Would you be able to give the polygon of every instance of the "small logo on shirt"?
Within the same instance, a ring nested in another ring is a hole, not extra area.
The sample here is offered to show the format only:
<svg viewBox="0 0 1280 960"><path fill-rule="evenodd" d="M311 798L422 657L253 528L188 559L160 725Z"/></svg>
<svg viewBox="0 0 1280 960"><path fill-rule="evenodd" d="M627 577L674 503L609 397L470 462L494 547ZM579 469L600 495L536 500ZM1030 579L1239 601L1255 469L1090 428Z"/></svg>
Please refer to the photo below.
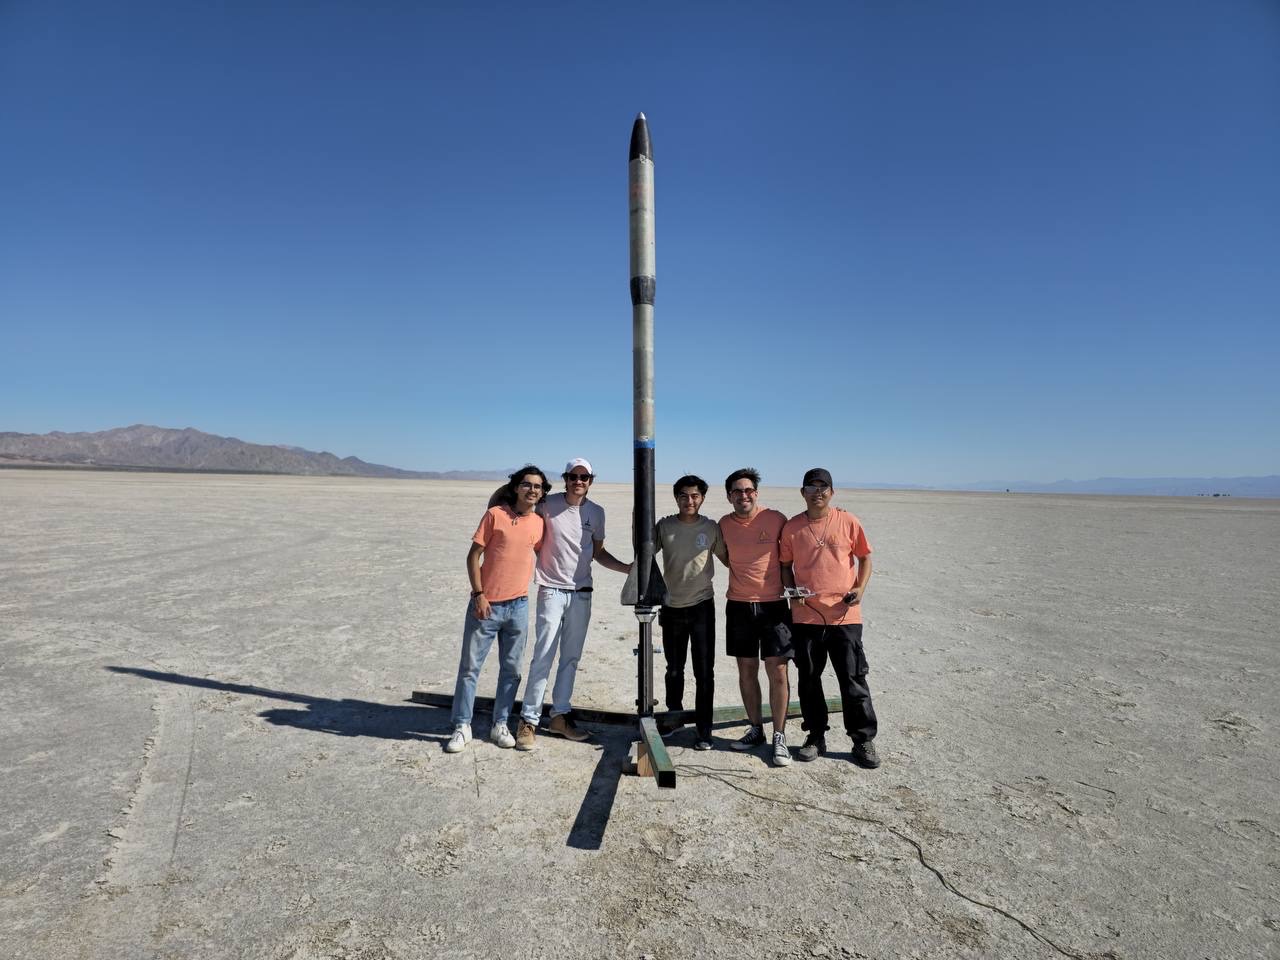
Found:
<svg viewBox="0 0 1280 960"><path fill-rule="evenodd" d="M705 549L709 547L709 537L704 533L699 533L696 537L695 542L698 549Z"/></svg>
<svg viewBox="0 0 1280 960"><path fill-rule="evenodd" d="M772 539L769 535L767 531L762 531L759 536L758 543L767 543L772 542L773 537Z"/></svg>

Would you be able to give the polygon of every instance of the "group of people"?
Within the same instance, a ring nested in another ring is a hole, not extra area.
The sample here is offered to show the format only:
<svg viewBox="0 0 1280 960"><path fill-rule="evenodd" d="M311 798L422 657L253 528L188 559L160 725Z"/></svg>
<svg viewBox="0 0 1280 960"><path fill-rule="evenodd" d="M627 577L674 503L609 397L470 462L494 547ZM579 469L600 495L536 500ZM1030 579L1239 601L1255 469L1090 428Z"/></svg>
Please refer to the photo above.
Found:
<svg viewBox="0 0 1280 960"><path fill-rule="evenodd" d="M790 697L789 662L796 662L805 741L795 755L806 762L825 754L828 711L821 676L829 660L840 690L843 716L855 763L873 769L881 764L874 743L878 725L866 679L868 668L862 641L861 602L872 572L871 549L858 518L831 504L835 493L830 472L819 467L806 471L800 488L807 509L791 518L758 503L759 473L744 467L725 478L725 492L732 509L717 522L701 514L709 485L701 478L687 474L672 485L677 512L657 522L655 545L661 556L667 593L659 614L664 656L667 710L683 711L686 665L691 654L695 686L695 750L712 750L715 644L714 559L729 569L725 614L726 651L737 661L739 689L750 726L732 747L746 751L766 744L759 672L763 660L768 685L773 763L781 767L793 762L785 731ZM458 753L469 743L478 676L495 639L499 648L499 672L490 739L500 747L533 750L551 669L559 653L547 731L576 741L590 736L574 722L570 701L591 615L593 561L622 574L631 568L605 550L605 512L587 496L595 477L588 460L571 459L562 474L566 492L551 495L548 477L535 465L518 469L495 495L473 537L466 561L472 591L466 615L447 752ZM535 639L520 719L514 736L507 725L517 691L528 626L528 587L531 576L536 586Z"/></svg>

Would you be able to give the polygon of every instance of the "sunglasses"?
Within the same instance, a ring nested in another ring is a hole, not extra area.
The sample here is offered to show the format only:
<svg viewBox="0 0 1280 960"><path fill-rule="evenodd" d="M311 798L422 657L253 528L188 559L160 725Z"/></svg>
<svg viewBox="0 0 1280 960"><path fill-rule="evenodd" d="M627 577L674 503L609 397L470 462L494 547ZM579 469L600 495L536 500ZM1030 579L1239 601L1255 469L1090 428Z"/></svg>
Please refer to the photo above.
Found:
<svg viewBox="0 0 1280 960"><path fill-rule="evenodd" d="M809 484L802 487L802 492L807 495L817 495L825 492L831 489L827 484Z"/></svg>
<svg viewBox="0 0 1280 960"><path fill-rule="evenodd" d="M589 482L594 479L595 474L588 474L570 473L565 475L566 479L573 482L579 482L584 483Z"/></svg>
<svg viewBox="0 0 1280 960"><path fill-rule="evenodd" d="M753 495L757 492L755 488L732 488L730 491L730 496L744 496Z"/></svg>

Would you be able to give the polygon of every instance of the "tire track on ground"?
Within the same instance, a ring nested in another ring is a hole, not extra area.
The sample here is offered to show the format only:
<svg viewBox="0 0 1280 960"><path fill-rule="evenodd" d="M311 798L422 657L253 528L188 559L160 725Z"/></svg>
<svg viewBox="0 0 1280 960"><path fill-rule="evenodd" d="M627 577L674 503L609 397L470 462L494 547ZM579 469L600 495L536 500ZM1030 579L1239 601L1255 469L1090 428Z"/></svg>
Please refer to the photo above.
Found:
<svg viewBox="0 0 1280 960"><path fill-rule="evenodd" d="M159 692L152 708L157 714L155 732L146 740L136 785L124 808L121 825L109 832L116 841L110 854L111 866L103 881L109 886L133 889L165 883L172 867L181 828L194 750L194 716L190 695L184 688L174 687Z"/></svg>
<svg viewBox="0 0 1280 960"><path fill-rule="evenodd" d="M116 576L81 586L65 587L47 601L23 604L23 612L28 615L60 610L72 602L80 603L91 602L98 598L117 596L130 585L146 584L157 590L167 583L189 577L193 574L223 568L231 568L262 557L281 556L303 551L329 538L328 532L320 532L285 544L252 550L229 557L182 566L165 567L162 571L146 570L138 572L122 572Z"/></svg>

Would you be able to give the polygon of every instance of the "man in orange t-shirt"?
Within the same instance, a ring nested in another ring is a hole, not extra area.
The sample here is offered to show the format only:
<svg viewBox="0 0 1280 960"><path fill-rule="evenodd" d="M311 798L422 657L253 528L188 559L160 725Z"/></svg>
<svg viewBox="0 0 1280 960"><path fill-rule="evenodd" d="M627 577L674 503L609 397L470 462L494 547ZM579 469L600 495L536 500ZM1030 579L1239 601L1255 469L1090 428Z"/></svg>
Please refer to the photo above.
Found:
<svg viewBox="0 0 1280 960"><path fill-rule="evenodd" d="M761 507L756 497L761 476L752 468L743 468L732 473L725 479L726 494L734 510L719 520L721 535L728 553L729 583L726 596L726 652L737 659L740 691L750 726L742 738L730 745L742 751L765 744L758 668L763 657L769 684L773 737L773 764L783 767L792 761L784 734L790 695L788 661L794 659L789 608L782 598L782 581L777 540L787 519L779 511Z"/></svg>
<svg viewBox="0 0 1280 960"><path fill-rule="evenodd" d="M804 475L801 491L808 509L787 521L780 536L779 551L784 585L812 592L810 597L791 599L801 709L808 738L797 754L801 761L810 761L825 752L829 716L820 678L829 657L839 685L846 731L853 743L852 760L861 766L873 769L881 764L874 744L878 726L866 677L868 667L862 643L861 601L872 572L871 550L858 517L830 505L834 493L830 472L816 467Z"/></svg>
<svg viewBox="0 0 1280 960"><path fill-rule="evenodd" d="M499 648L499 671L490 734L491 741L503 749L516 746L507 724L520 678L520 666L528 629L528 586L534 571L535 552L543 544L545 524L535 509L550 488L546 476L540 469L530 465L515 471L494 498L499 502L486 511L473 537L466 560L472 594L467 609L452 711L453 732L444 749L449 753L461 752L472 739L471 724L479 675L495 638Z"/></svg>

